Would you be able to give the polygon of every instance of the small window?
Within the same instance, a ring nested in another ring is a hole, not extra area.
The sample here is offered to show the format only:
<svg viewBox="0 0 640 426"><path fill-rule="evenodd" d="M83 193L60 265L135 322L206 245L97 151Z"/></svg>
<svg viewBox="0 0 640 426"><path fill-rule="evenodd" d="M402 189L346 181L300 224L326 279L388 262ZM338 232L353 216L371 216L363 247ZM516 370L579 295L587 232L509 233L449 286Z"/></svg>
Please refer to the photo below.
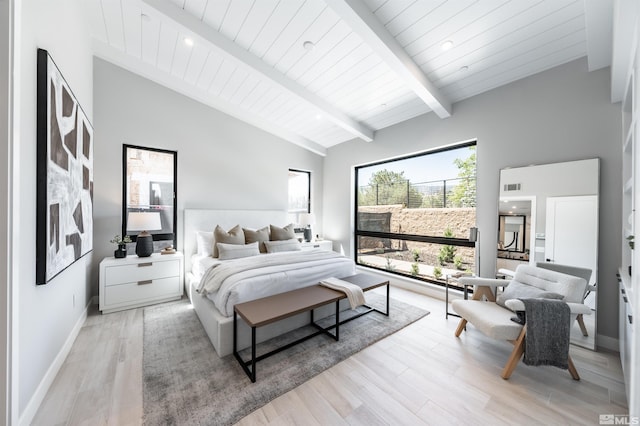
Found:
<svg viewBox="0 0 640 426"><path fill-rule="evenodd" d="M311 208L310 202L311 194L311 190L310 181L311 173L308 171L289 169L288 174L288 205L289 221L293 223L298 223L298 220L301 213L311 213Z"/></svg>
<svg viewBox="0 0 640 426"><path fill-rule="evenodd" d="M133 241L137 241L137 235L141 232L142 228L152 234L154 242L160 242L154 245L155 252L166 245L168 240L176 248L177 198L177 152L158 149L127 145L123 145L123 206L122 231L123 235L130 235Z"/></svg>

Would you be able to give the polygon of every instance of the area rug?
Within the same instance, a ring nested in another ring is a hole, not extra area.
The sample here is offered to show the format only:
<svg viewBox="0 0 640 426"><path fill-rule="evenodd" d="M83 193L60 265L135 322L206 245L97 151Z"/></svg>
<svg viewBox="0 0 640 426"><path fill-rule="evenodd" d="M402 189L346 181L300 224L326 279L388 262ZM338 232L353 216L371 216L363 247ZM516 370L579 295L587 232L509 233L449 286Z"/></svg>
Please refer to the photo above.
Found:
<svg viewBox="0 0 640 426"><path fill-rule="evenodd" d="M209 340L195 312L186 299L179 302L148 307L144 311L143 382L144 424L150 425L231 425L255 410L357 352L428 314L425 310L391 299L389 318L374 312L340 326L340 342L323 335L318 336L257 363L257 381L253 384L232 355L219 358ZM366 297L369 304L382 308L384 304L383 296L370 292ZM267 341L262 345L277 346L296 337L290 334ZM259 346L258 354L265 350L265 346ZM300 329L300 334L310 331Z"/></svg>

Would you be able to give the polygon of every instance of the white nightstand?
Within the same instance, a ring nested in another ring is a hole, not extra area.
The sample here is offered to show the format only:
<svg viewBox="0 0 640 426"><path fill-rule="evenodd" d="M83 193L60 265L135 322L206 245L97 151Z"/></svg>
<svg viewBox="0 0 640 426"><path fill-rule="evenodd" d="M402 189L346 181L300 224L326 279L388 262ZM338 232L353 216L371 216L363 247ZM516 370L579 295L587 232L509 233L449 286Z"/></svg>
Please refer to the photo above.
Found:
<svg viewBox="0 0 640 426"><path fill-rule="evenodd" d="M99 309L104 313L113 312L181 298L183 291L183 254L178 252L174 254L162 255L156 252L149 257L128 256L122 259L118 259L111 257L103 259L100 264L99 293Z"/></svg>
<svg viewBox="0 0 640 426"><path fill-rule="evenodd" d="M308 250L319 249L327 251L331 251L333 246L333 242L329 240L319 240L321 241L302 242L301 245L303 251Z"/></svg>

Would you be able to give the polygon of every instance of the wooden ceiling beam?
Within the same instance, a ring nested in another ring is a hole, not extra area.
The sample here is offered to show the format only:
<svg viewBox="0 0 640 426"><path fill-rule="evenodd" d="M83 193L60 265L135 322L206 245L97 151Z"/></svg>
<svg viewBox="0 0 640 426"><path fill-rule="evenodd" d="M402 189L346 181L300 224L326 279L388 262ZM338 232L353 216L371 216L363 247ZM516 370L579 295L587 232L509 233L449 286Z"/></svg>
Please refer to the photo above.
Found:
<svg viewBox="0 0 640 426"><path fill-rule="evenodd" d="M359 138L369 142L374 139L374 131L364 124L352 118L317 95L289 78L250 52L244 49L222 35L217 31L183 10L168 0L143 0L144 3L189 33L226 58L259 74L271 83L309 105L325 118Z"/></svg>
<svg viewBox="0 0 640 426"><path fill-rule="evenodd" d="M397 41L371 11L368 6L360 0L325 0L328 6L344 20L382 60L403 79L408 86L441 118L451 117L452 112L451 103L426 76L422 70L412 59Z"/></svg>

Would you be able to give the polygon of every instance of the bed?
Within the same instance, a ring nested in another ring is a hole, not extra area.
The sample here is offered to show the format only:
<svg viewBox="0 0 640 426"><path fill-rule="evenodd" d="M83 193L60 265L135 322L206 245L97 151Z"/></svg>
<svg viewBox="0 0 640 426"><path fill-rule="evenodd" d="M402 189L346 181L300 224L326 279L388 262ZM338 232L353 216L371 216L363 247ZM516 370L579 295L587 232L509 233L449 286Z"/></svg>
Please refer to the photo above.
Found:
<svg viewBox="0 0 640 426"><path fill-rule="evenodd" d="M311 251L262 254L245 259L219 260L199 253L198 246L202 246L202 232L211 232L218 225L227 230L239 224L244 228L258 229L269 225L284 226L287 222L287 212L277 210L225 210L185 209L184 220L185 287L189 298L217 354L221 357L232 354L233 348L233 308L235 304L313 284L324 278L332 276L340 278L356 273L353 260L332 252ZM308 322L308 314L302 314L261 328L258 341L263 341L302 326ZM242 323L238 330L239 348L250 347L250 329ZM315 313L317 319L334 313L330 306ZM225 277L226 281L216 281L216 275Z"/></svg>

